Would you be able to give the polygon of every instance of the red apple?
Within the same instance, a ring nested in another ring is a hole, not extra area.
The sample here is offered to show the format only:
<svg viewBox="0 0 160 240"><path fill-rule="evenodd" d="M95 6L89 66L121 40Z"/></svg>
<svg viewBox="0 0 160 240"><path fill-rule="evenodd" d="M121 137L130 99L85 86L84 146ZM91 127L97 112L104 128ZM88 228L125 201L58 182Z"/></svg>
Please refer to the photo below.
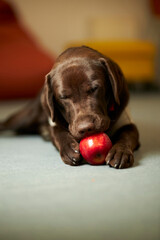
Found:
<svg viewBox="0 0 160 240"><path fill-rule="evenodd" d="M112 147L112 143L109 137L104 133L99 133L92 135L81 140L80 143L80 150L81 154L85 160L89 163L93 165L100 165L104 163L106 158L107 154L111 148Z"/></svg>

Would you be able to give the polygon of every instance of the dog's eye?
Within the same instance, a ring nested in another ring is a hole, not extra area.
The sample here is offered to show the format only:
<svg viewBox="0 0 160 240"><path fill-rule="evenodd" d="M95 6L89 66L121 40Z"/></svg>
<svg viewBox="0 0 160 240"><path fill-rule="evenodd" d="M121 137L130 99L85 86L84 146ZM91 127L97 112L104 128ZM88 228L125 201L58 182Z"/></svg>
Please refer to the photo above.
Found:
<svg viewBox="0 0 160 240"><path fill-rule="evenodd" d="M71 98L72 96L72 95L68 93L66 94L60 94L59 97L60 100L65 100Z"/></svg>
<svg viewBox="0 0 160 240"><path fill-rule="evenodd" d="M69 98L69 96L65 95L61 95L58 97L62 100Z"/></svg>
<svg viewBox="0 0 160 240"><path fill-rule="evenodd" d="M98 88L98 86L95 86L93 87L86 92L88 93L94 93Z"/></svg>

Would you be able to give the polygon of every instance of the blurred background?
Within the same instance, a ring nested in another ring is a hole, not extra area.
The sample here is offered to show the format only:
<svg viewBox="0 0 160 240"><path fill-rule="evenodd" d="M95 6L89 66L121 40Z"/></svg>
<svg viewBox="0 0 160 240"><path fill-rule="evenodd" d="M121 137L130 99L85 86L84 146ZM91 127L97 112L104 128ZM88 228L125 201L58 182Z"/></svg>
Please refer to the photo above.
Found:
<svg viewBox="0 0 160 240"><path fill-rule="evenodd" d="M71 167L66 165L61 161L60 156L52 144L42 140L40 136L18 136L7 132L0 135L0 240L68 240L72 239L81 240L129 240L160 240L160 176L159 172L160 166L160 113L159 109L160 103L160 0L11 0L0 0L0 122L27 104L39 91L43 85L45 77L54 64L56 57L67 47L85 44L96 49L110 57L118 63L123 71L131 91L130 108L131 115L139 130L141 146L135 154L135 162L132 168L119 171L107 166L94 167L86 164L79 167Z"/></svg>
<svg viewBox="0 0 160 240"><path fill-rule="evenodd" d="M43 84L45 75L50 69L54 63L56 57L67 47L85 44L90 46L113 58L121 67L129 84L135 89L145 88L154 90L159 88L160 84L160 7L159 0L94 0L83 0L79 1L75 0L58 0L33 0L0 0L0 50L1 54L0 65L0 99L33 97L39 90ZM8 89L9 83L12 83L12 87Z"/></svg>

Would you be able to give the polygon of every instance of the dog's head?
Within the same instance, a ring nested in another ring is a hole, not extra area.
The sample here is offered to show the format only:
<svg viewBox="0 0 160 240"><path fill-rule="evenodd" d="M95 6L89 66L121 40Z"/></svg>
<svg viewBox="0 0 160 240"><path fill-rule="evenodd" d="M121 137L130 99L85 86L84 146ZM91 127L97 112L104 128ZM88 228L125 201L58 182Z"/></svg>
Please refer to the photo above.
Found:
<svg viewBox="0 0 160 240"><path fill-rule="evenodd" d="M107 130L118 117L126 105L128 100L128 92L125 84L123 75L118 65L95 50L85 47L80 47L78 48L72 48L67 50L61 54L51 72L46 76L46 80L42 97L42 104L45 110L52 120L57 122L68 128L71 134L78 140L82 139L85 136L98 132L103 132Z"/></svg>

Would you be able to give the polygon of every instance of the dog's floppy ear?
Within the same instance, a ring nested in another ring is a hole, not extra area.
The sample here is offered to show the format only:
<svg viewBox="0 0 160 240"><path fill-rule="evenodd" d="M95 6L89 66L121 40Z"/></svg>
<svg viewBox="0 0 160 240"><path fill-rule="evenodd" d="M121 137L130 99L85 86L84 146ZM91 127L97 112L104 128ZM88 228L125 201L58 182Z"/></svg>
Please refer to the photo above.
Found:
<svg viewBox="0 0 160 240"><path fill-rule="evenodd" d="M100 58L100 61L105 68L107 72L107 74L109 78L112 88L115 101L119 106L120 104L121 96L125 86L124 77L122 72L118 65L110 59L108 58Z"/></svg>
<svg viewBox="0 0 160 240"><path fill-rule="evenodd" d="M53 94L53 90L51 86L51 82L52 78L51 79L51 75L50 73L46 75L46 78L43 90L41 97L41 103L43 108L47 114L51 119L54 123L54 111Z"/></svg>

